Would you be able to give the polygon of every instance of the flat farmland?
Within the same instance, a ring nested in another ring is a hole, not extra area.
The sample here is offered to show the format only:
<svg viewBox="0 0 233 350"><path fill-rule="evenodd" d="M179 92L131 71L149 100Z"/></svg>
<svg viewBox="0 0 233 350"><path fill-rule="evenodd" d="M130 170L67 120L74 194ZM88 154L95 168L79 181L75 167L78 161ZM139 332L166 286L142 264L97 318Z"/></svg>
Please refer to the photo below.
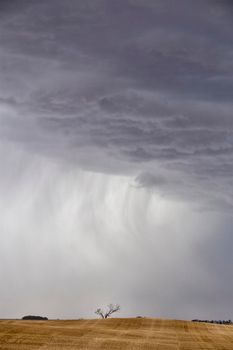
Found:
<svg viewBox="0 0 233 350"><path fill-rule="evenodd" d="M125 350L195 350L200 349L207 350L219 350L233 350L233 326L229 325L221 325L198 323L194 323L187 321L168 320L145 318L134 318L129 319L113 318L105 320L73 320L61 321L63 320L39 321L5 320L0 321L0 349L5 350L61 350L70 349L87 350L91 349Z"/></svg>

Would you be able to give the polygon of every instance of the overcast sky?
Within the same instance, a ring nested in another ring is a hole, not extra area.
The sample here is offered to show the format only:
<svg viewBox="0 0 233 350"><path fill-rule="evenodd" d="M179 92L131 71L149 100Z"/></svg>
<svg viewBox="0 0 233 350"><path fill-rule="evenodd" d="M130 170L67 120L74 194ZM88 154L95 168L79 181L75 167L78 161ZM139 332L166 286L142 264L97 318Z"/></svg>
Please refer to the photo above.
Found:
<svg viewBox="0 0 233 350"><path fill-rule="evenodd" d="M0 5L0 312L0 317L21 317L26 314L37 314L54 318L94 317L94 309L112 303L120 303L122 311L117 315L124 317L137 315L186 319L199 318L230 319L233 315L232 293L233 285L233 215L233 20L233 7L230 1L196 0L1 0Z"/></svg>

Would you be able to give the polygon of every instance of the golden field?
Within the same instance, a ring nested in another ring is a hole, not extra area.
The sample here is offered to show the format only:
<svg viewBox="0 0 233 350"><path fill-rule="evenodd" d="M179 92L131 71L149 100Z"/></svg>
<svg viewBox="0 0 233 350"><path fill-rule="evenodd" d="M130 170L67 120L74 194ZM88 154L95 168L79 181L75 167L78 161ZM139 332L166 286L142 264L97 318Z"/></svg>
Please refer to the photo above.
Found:
<svg viewBox="0 0 233 350"><path fill-rule="evenodd" d="M197 323L186 321L167 320L146 318L134 318L129 319L113 318L105 320L81 320L63 321L59 320L49 321L38 321L4 320L0 321L0 349L9 350L63 350L67 349L72 350L94 350L101 349L116 350L120 349L133 350L195 350L200 349L207 350L211 349L220 350L220 349L233 350L233 325L221 325Z"/></svg>

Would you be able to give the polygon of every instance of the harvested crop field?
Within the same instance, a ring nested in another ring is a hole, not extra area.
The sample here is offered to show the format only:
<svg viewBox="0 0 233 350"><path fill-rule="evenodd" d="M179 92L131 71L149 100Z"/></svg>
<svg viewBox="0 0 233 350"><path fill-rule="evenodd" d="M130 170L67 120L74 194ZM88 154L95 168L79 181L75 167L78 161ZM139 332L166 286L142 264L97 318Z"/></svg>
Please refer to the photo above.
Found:
<svg viewBox="0 0 233 350"><path fill-rule="evenodd" d="M63 350L67 349L71 350L76 349L80 350L97 349L112 349L137 350L141 349L150 350L176 350L219 349L233 350L233 326L229 325L221 325L197 323L186 321L165 320L145 318L124 319L116 318L114 319L101 320L47 321L38 321L6 320L0 321L0 349L9 350L34 350L38 349L49 350Z"/></svg>

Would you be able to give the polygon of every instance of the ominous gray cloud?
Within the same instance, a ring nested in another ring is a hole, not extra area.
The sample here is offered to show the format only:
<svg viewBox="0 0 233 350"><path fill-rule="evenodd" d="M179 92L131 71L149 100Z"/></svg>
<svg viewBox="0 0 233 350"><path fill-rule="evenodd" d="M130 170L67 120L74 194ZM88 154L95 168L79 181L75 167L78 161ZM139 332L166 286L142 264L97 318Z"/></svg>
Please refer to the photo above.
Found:
<svg viewBox="0 0 233 350"><path fill-rule="evenodd" d="M140 313L173 317L230 317L230 296L228 291L232 288L231 234L233 198L233 71L232 6L229 1L171 0L111 0L79 1L75 0L25 1L0 1L0 140L1 276L5 283L0 295L0 302L3 316L17 316L34 308L35 312L47 312L51 317L91 316L91 310L99 303L121 301L125 315Z"/></svg>

